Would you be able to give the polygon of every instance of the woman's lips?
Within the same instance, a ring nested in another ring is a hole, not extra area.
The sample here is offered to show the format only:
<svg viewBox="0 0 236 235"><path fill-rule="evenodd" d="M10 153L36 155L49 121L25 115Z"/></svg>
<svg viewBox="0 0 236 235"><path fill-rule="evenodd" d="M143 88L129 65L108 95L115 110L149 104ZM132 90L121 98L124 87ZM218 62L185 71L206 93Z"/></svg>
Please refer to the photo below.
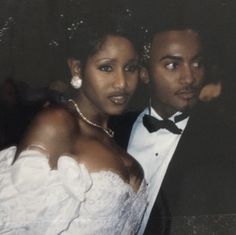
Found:
<svg viewBox="0 0 236 235"><path fill-rule="evenodd" d="M126 103L128 98L128 96L126 95L114 95L116 96L111 96L109 97L112 102L117 105L122 105Z"/></svg>

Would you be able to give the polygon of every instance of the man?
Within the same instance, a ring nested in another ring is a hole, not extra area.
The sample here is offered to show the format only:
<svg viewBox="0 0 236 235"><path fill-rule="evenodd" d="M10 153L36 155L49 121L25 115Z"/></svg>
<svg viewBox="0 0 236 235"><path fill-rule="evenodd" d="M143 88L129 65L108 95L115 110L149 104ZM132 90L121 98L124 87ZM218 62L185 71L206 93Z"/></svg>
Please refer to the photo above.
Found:
<svg viewBox="0 0 236 235"><path fill-rule="evenodd" d="M141 79L150 86L150 105L137 116L130 114L121 118L116 131L116 141L127 150L143 167L148 186L148 200L149 204L142 222L139 234L152 234L156 235L165 234L210 234L215 231L221 231L224 222L229 224L228 217L224 217L225 214L231 214L236 212L236 162L232 153L232 139L225 126L220 122L203 107L197 105L199 94L204 83L206 70L203 42L200 33L191 27L168 28L156 30L151 39L151 44L146 47L147 69L141 70ZM156 119L165 121L159 123ZM228 234L224 228L223 232Z"/></svg>

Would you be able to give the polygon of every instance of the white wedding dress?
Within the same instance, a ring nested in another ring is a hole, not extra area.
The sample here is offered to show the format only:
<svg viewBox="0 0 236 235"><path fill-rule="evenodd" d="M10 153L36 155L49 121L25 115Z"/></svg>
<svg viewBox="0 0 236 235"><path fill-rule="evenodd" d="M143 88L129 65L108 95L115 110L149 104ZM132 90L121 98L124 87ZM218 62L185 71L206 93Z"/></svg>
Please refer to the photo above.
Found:
<svg viewBox="0 0 236 235"><path fill-rule="evenodd" d="M143 180L138 192L134 192L131 186L122 180L119 175L110 171L102 171L89 173L83 164L79 164L69 156L61 156L58 161L58 170L51 170L49 166L47 157L40 152L35 150L27 150L21 153L18 160L11 166L16 151L16 147L11 147L0 152L0 234L16 235L54 235L58 234L81 235L127 235L136 234L138 229L147 204L146 184Z"/></svg>

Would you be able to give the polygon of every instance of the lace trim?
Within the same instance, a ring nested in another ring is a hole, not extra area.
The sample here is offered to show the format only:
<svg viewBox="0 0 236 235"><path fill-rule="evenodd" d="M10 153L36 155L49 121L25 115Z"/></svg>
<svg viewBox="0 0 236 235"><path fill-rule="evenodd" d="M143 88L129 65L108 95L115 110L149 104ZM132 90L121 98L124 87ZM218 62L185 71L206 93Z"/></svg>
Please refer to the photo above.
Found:
<svg viewBox="0 0 236 235"><path fill-rule="evenodd" d="M138 191L135 191L130 184L125 181L119 174L113 171L109 170L99 170L101 171L91 172L90 173L92 178L98 178L102 177L107 178L112 182L116 182L114 183L118 186L122 186L125 185L129 190L132 194L137 194L141 191L143 191L143 185L145 185L144 179L143 178L142 182L139 187Z"/></svg>

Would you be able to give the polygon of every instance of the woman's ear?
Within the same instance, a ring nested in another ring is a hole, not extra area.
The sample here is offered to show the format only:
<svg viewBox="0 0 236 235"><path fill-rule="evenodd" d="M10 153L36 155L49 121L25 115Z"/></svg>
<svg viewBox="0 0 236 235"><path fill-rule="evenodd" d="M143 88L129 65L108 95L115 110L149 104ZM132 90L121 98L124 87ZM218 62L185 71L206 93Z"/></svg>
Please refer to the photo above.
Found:
<svg viewBox="0 0 236 235"><path fill-rule="evenodd" d="M141 67L140 72L140 77L141 81L145 84L149 84L150 80L149 79L149 74L146 68L145 67Z"/></svg>
<svg viewBox="0 0 236 235"><path fill-rule="evenodd" d="M72 77L74 76L78 76L81 77L81 65L80 61L74 58L69 58L67 61L67 63L69 67Z"/></svg>

